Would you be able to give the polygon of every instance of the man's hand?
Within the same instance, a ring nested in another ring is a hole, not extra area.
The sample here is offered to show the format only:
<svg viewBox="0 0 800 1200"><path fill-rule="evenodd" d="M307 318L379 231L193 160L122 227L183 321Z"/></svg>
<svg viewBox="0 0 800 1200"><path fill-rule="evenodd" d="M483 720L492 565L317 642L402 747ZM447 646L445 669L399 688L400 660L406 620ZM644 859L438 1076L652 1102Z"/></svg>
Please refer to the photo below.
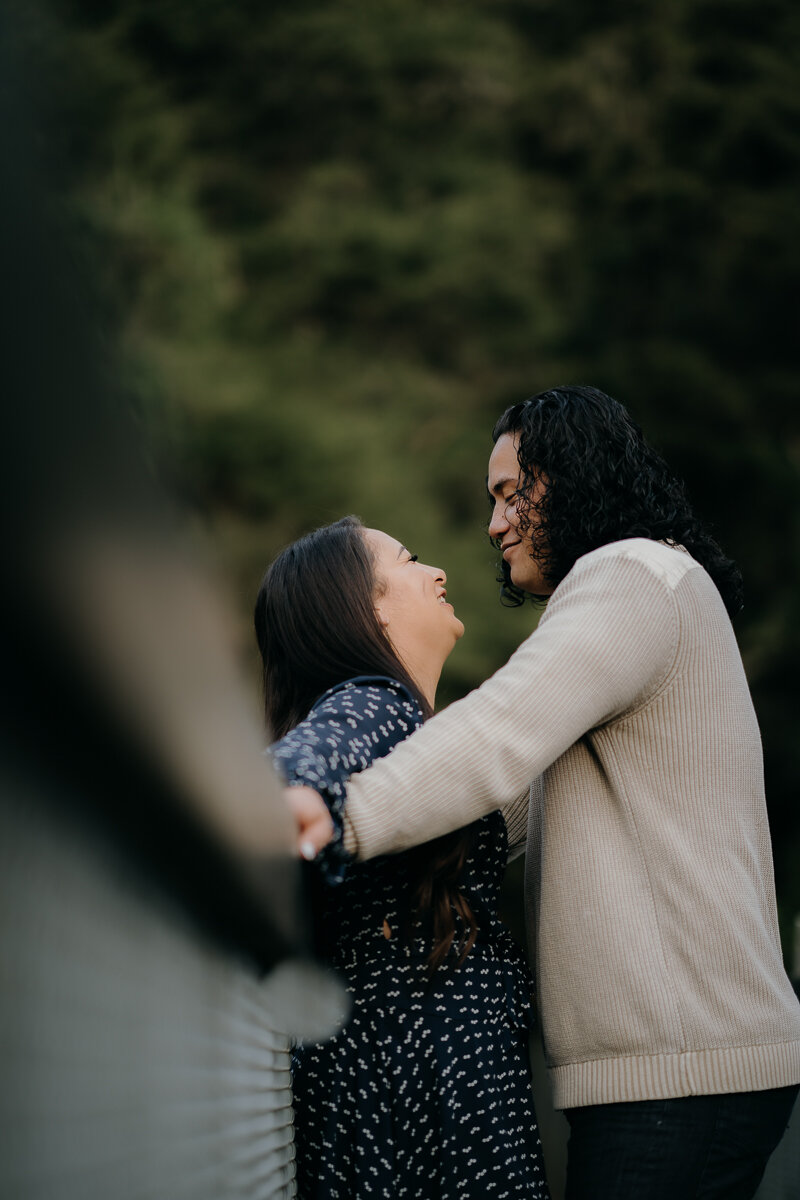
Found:
<svg viewBox="0 0 800 1200"><path fill-rule="evenodd" d="M299 855L310 862L317 854L332 838L334 829L330 813L318 792L306 785L284 788L284 794L296 820L297 828L297 842Z"/></svg>

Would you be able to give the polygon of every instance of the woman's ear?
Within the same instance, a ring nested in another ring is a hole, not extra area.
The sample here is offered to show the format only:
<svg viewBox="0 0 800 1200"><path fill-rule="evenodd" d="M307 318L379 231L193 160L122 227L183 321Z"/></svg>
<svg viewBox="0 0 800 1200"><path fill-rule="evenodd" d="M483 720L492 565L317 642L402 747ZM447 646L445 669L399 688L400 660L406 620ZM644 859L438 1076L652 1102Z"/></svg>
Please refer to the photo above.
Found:
<svg viewBox="0 0 800 1200"><path fill-rule="evenodd" d="M389 625L389 620L383 613L380 606L376 606L375 611L379 623L385 630Z"/></svg>

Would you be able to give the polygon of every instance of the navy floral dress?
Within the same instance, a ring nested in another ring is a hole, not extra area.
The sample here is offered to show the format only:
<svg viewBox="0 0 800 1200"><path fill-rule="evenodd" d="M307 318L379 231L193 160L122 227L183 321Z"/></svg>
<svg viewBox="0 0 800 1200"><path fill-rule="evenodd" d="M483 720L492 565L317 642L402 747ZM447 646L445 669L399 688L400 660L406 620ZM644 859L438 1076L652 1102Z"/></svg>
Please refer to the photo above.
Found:
<svg viewBox="0 0 800 1200"><path fill-rule="evenodd" d="M289 783L313 785L324 796L334 818L335 838L318 859L321 939L328 959L343 977L353 1005L350 1018L338 1034L324 1043L299 1045L292 1056L298 1189L299 1197L330 1200L401 1197L419 1200L503 1200L548 1197L531 1089L526 1036L532 1020L532 981L518 946L497 918L498 897L507 859L507 827L499 810L473 824L473 843L459 884L479 923L478 940L461 966L454 950L429 982L425 964L430 945L421 933L410 946L401 932L408 917L409 853L353 863L342 847L342 818L347 778L387 753L422 723L420 708L403 685L385 678L359 677L329 690L315 705L306 719L270 750Z"/></svg>

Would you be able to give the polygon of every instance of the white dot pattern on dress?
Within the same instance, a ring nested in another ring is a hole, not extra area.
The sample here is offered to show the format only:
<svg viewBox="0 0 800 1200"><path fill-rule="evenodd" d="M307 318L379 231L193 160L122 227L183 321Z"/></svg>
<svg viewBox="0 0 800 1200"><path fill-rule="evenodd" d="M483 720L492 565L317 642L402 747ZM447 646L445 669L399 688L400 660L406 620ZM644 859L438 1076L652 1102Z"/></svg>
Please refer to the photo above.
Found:
<svg viewBox="0 0 800 1200"><path fill-rule="evenodd" d="M496 811L473 825L473 842L460 882L479 923L479 939L461 966L453 952L429 984L424 964L431 943L421 929L410 946L399 933L408 920L409 857L406 853L361 863L350 861L342 846L342 818L348 777L390 751L422 723L419 708L403 685L388 679L362 677L333 688L318 701L307 718L269 751L289 782L308 784L320 790L332 813L337 834L318 862L323 909L317 914L326 955L343 976L354 1007L347 1025L327 1043L298 1045L292 1058L299 1197L333 1200L397 1197L419 1200L544 1200L548 1196L531 1090L526 1036L532 1020L532 982L520 950L497 918L499 891L506 865L507 835L502 815Z"/></svg>

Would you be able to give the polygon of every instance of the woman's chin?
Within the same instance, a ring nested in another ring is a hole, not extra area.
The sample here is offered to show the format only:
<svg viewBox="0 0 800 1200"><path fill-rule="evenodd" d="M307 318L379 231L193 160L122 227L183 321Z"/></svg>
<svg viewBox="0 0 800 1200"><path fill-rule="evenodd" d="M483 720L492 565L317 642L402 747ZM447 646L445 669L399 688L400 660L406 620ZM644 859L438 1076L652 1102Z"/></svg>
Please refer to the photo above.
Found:
<svg viewBox="0 0 800 1200"><path fill-rule="evenodd" d="M448 650L448 654L452 651L457 641L464 635L465 629L464 625L457 617L453 616L451 623L451 632L453 640Z"/></svg>

